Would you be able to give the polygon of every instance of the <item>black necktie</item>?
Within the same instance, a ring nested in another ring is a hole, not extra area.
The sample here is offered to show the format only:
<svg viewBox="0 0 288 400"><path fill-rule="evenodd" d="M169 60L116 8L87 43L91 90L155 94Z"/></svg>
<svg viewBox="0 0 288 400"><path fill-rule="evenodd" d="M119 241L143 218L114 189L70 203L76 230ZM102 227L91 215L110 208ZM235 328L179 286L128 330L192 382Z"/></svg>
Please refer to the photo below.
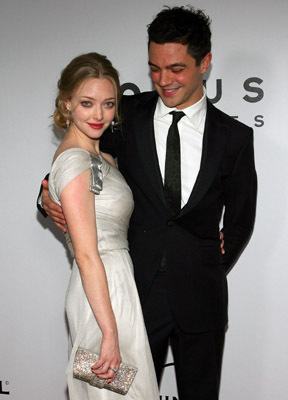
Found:
<svg viewBox="0 0 288 400"><path fill-rule="evenodd" d="M171 208L175 214L179 212L181 208L181 174L180 151L180 140L179 133L177 125L179 121L186 113L174 111L170 113L173 116L173 120L168 132L166 147L165 175L164 180L164 188L166 196Z"/></svg>

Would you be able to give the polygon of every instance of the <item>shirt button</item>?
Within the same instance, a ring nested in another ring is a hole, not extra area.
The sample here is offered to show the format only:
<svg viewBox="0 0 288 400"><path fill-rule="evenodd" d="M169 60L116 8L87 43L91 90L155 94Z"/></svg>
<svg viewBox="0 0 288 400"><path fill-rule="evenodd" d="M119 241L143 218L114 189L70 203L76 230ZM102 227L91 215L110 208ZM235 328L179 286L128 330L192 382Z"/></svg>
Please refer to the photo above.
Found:
<svg viewBox="0 0 288 400"><path fill-rule="evenodd" d="M174 225L174 221L168 221L167 224L169 227L173 227Z"/></svg>

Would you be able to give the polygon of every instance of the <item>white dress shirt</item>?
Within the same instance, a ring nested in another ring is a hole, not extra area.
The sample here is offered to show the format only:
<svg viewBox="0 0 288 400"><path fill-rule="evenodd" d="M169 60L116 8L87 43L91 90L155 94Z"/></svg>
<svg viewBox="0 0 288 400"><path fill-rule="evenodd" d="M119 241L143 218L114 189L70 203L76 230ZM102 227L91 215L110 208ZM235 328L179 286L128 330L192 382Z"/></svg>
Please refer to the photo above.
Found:
<svg viewBox="0 0 288 400"><path fill-rule="evenodd" d="M178 123L178 129L180 137L181 161L181 208L187 203L195 183L197 176L199 172L202 153L203 136L207 110L206 91L203 86L204 93L202 98L195 104L182 110L185 114ZM159 97L154 115L154 126L156 147L160 169L164 185L166 149L166 142L169 128L172 122L172 117L169 113L174 110L179 111L175 108L168 108Z"/></svg>

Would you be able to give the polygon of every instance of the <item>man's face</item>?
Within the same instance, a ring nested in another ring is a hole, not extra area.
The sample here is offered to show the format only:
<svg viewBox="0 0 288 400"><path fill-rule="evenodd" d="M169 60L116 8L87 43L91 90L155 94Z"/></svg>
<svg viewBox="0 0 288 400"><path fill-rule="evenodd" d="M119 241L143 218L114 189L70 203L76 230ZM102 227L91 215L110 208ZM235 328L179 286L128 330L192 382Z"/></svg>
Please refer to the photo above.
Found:
<svg viewBox="0 0 288 400"><path fill-rule="evenodd" d="M209 53L203 58L199 66L196 66L196 59L187 52L188 46L177 43L172 43L158 44L151 41L149 48L149 64L151 71L151 77L156 90L166 106L171 108L175 107L180 110L190 106L199 101L203 95L203 75L209 67L212 55Z"/></svg>

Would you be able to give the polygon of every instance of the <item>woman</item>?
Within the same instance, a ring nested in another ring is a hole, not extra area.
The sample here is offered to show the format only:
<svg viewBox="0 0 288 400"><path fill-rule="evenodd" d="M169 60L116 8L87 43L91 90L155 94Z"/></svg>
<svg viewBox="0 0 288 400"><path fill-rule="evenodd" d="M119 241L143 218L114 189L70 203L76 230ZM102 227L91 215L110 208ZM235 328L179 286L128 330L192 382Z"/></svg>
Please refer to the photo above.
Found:
<svg viewBox="0 0 288 400"><path fill-rule="evenodd" d="M67 370L68 387L71 400L102 399L112 400L119 398L119 394L93 387L82 381L73 378L73 363L76 352L79 346L100 354L99 361L92 367L92 371L99 377L111 382L117 373L121 360L127 364L137 367L138 371L126 399L158 400L159 396L153 364L145 329L139 300L133 276L133 267L128 253L127 234L129 221L133 208L133 201L131 192L123 177L117 169L111 156L99 153L99 138L110 125L119 124L118 106L120 95L120 88L118 74L107 57L94 53L90 53L74 58L62 73L58 85L59 90L54 117L56 125L68 128L64 138L55 154L49 180L49 192L52 199L62 206L67 224L67 243L74 259L71 277L66 298L66 307L72 347L70 359Z"/></svg>

